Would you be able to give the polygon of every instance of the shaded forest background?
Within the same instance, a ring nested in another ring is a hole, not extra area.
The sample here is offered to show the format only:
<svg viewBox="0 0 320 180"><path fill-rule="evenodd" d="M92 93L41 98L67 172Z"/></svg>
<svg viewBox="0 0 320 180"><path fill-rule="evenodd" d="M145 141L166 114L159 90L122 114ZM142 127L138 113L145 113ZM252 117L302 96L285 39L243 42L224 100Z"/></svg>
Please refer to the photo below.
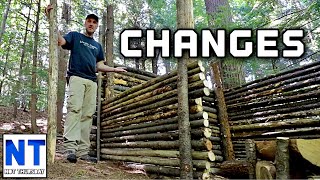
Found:
<svg viewBox="0 0 320 180"><path fill-rule="evenodd" d="M290 28L300 28L305 30L305 37L303 41L306 45L306 52L302 58L294 59L287 59L281 58L275 59L258 59L254 57L243 59L234 59L230 57L225 58L221 64L223 71L225 87L229 88L247 82L318 60L319 45L320 5L320 0L276 0L272 1L264 0L194 0L194 22L196 31L206 28L214 29L223 28L230 30L240 28L249 28L255 30L261 28L277 28L281 31ZM14 111L14 117L17 117L17 109L22 109L33 112L38 111L46 111L47 107L48 77L49 24L44 14L44 9L50 1L32 0L0 0L1 23L0 36L0 106L12 107ZM121 64L159 74L165 74L177 68L176 58L161 58L158 51L155 58L146 58L126 59L121 56L119 50L119 33L127 28L156 29L159 33L162 28L171 29L173 33L176 29L176 4L174 0L115 0L111 1L91 0L60 0L58 10L59 31L63 34L69 31L76 31L83 32L83 25L86 14L95 13L102 19L108 5L112 5L114 9L114 63ZM65 70L67 66L68 52L61 50L59 65L60 69L59 82L60 90L58 94L60 100L58 104L61 115L64 97L65 79ZM200 59L208 66L209 62L217 59L213 58L207 59ZM100 40L98 31L102 35L101 26L95 35L96 40ZM143 46L142 42L136 42L135 46ZM284 46L279 43L280 49ZM103 19L100 23L102 26Z"/></svg>

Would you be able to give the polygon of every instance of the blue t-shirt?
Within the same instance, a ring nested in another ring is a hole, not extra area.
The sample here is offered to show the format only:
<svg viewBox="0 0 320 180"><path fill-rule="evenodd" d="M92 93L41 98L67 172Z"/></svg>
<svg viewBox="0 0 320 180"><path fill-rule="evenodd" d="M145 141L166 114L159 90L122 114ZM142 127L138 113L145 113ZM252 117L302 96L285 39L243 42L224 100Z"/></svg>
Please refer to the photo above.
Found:
<svg viewBox="0 0 320 180"><path fill-rule="evenodd" d="M76 32L69 32L68 34L64 36L65 40L66 40L66 44L61 47L64 49L72 50L71 51L68 69L68 76L77 76L94 81L96 81L96 63L100 61L104 60L104 53L101 44L96 41L92 38L80 33Z"/></svg>

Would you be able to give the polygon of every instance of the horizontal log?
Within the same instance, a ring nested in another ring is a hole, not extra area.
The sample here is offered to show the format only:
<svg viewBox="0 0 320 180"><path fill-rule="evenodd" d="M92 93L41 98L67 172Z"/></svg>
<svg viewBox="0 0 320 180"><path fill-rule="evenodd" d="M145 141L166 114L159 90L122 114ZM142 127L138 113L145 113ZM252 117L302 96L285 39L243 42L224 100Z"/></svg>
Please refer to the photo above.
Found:
<svg viewBox="0 0 320 180"><path fill-rule="evenodd" d="M138 164L130 164L127 166L134 169L138 169L146 172L149 174L166 175L179 177L180 175L180 168L178 167L173 167L153 165L143 164L144 165ZM196 179L206 179L201 177L210 177L210 174L206 172L199 172L195 171L192 176Z"/></svg>
<svg viewBox="0 0 320 180"><path fill-rule="evenodd" d="M144 75L131 72L117 72L117 73L132 77L134 77L134 78L146 81L148 81L154 78L155 77L144 76Z"/></svg>
<svg viewBox="0 0 320 180"><path fill-rule="evenodd" d="M251 112L248 114L244 114L236 116L232 116L228 119L231 121L239 120L244 119L249 119L259 117L263 117L269 115L280 114L297 111L313 109L320 107L320 102L319 104L318 99L313 99L305 101L288 103L278 106L276 106L269 108L271 110L266 110L263 108L261 108L259 112Z"/></svg>
<svg viewBox="0 0 320 180"><path fill-rule="evenodd" d="M125 66L125 67L128 72L132 72L133 73L142 75L154 78L158 77L159 76L153 73L138 69L129 67L127 66ZM124 67L123 65L115 64L114 63L114 67Z"/></svg>
<svg viewBox="0 0 320 180"><path fill-rule="evenodd" d="M296 77L302 74L308 73L310 70L313 71L319 67L319 62L315 62L307 65L292 69L278 73L274 75L272 75L253 81L242 85L226 92L225 93L226 96L230 96L234 94L242 92L247 91L250 89L256 88L262 86L279 82L285 79L292 78L292 73L294 73Z"/></svg>
<svg viewBox="0 0 320 180"><path fill-rule="evenodd" d="M190 120L199 119L208 119L209 116L207 112L197 112L199 113L191 114L190 113L189 118Z"/></svg>
<svg viewBox="0 0 320 180"><path fill-rule="evenodd" d="M106 112L105 114L104 112L100 117L104 119L102 121L114 119L121 117L122 117L133 114L140 112L143 112L149 110L154 109L168 105L172 104L176 104L174 103L178 102L178 98L177 97L173 97L171 98L166 98L165 100L161 100L156 103L153 103L145 106L139 107L138 108L123 112L110 116L107 116Z"/></svg>
<svg viewBox="0 0 320 180"><path fill-rule="evenodd" d="M172 110L158 114L156 114L144 117L140 117L132 120L119 123L110 125L111 124L107 122L109 121L102 122L101 125L109 125L108 128L114 128L122 126L128 126L126 125L136 124L144 122L152 121L156 120L161 119L171 118L177 115L177 110Z"/></svg>
<svg viewBox="0 0 320 180"><path fill-rule="evenodd" d="M235 121L230 121L230 125L232 126L246 124L251 124L259 122L275 121L280 120L289 119L300 118L311 117L320 115L320 111L318 110L307 110L309 111L303 110L305 111L294 112L283 114L275 115L264 117L254 119L250 119Z"/></svg>
<svg viewBox="0 0 320 180"><path fill-rule="evenodd" d="M128 87L132 87L138 85L138 83L130 82L131 81L126 81L122 79L113 78L115 79L113 81L114 85L120 85Z"/></svg>
<svg viewBox="0 0 320 180"><path fill-rule="evenodd" d="M177 117L173 118L165 119L160 119L152 122L137 124L135 124L127 126L115 128L108 128L108 126L103 126L101 132L104 133L110 133L120 131L125 131L129 130L140 129L150 127L165 125L170 124L176 123L178 122ZM202 123L206 128L209 123L207 119L200 119L194 120L190 119L190 126L194 128L203 126L201 125ZM106 128L108 129L105 129Z"/></svg>
<svg viewBox="0 0 320 180"><path fill-rule="evenodd" d="M180 165L180 160L178 159L170 159L170 161L169 162L167 158L153 157L145 157L127 156L122 156L110 155L106 155L102 154L101 157L108 160L127 161L140 163L153 164L157 165L170 166L179 167ZM194 167L203 169L210 168L210 164L208 161L202 160L193 160L193 165Z"/></svg>
<svg viewBox="0 0 320 180"><path fill-rule="evenodd" d="M301 82L303 81L307 81L320 75L320 71L319 71L317 72L316 72L308 74L301 76L299 76L284 80L285 81L280 81L276 83L272 83L268 85L253 89L249 91L246 91L242 93L236 94L229 96L226 97L226 101L228 101L232 99L236 99L241 97L248 96L255 94L257 94L264 91L275 89L277 89L281 87L284 88L285 86L289 86L293 83Z"/></svg>
<svg viewBox="0 0 320 180"><path fill-rule="evenodd" d="M122 136L116 137L102 138L101 141L104 142L127 142L142 141L149 140L147 141L158 140L176 140L179 138L179 134L176 132L164 132L162 133L153 133L141 134Z"/></svg>
<svg viewBox="0 0 320 180"><path fill-rule="evenodd" d="M300 118L296 119L295 119L283 121L277 121L273 122L259 123L247 125L245 125L231 126L231 130L237 132L235 131L254 130L258 130L265 129L270 130L278 128L284 128L305 127L320 126L320 122L319 119L307 118L303 119Z"/></svg>
<svg viewBox="0 0 320 180"><path fill-rule="evenodd" d="M108 104L114 103L112 106L115 104L117 104L129 99L131 99L142 94L143 94L150 91L149 90L148 88L155 89L158 87L160 87L177 80L177 77L175 77L177 74L177 70L174 71L165 75L154 78L146 83L142 84L141 84L130 89L117 96L114 97L107 100L102 103L103 105ZM199 62L193 62L187 65L188 66L188 70L190 70L194 69L199 66L202 66L202 64L199 60Z"/></svg>
<svg viewBox="0 0 320 180"><path fill-rule="evenodd" d="M169 150L143 150L123 149L110 149L102 148L101 151L102 154L110 155L125 156L129 156L150 157L154 157L173 158L178 158L181 156L180 155L179 151ZM203 152L199 151L192 151L192 159L201 160L207 160L214 161L217 159L215 155L212 151ZM219 155L218 158L219 159L220 159Z"/></svg>
<svg viewBox="0 0 320 180"><path fill-rule="evenodd" d="M119 85L115 85L114 84L113 89L119 91L124 91L130 89L129 87Z"/></svg>
<svg viewBox="0 0 320 180"><path fill-rule="evenodd" d="M237 98L231 99L225 102L228 104L231 104L236 103L241 101L243 102L247 102L255 98L257 98L274 95L275 94L286 92L296 89L302 88L317 84L320 82L320 77L313 77L313 78L297 82L293 83L294 84L289 84L285 86L269 90L265 90L261 92L254 94Z"/></svg>
<svg viewBox="0 0 320 180"><path fill-rule="evenodd" d="M233 133L233 138L255 138L257 137L262 138L266 137L266 138L279 136L284 137L288 137L295 136L299 135L301 138L305 135L312 135L320 132L320 127L316 127L310 128L312 127L309 127L305 128L289 129L285 129L277 131L271 131L271 132L267 130L261 131L244 132L240 133Z"/></svg>
<svg viewBox="0 0 320 180"><path fill-rule="evenodd" d="M216 101L216 99L211 97L205 97L207 96L203 97L203 101L211 103L215 103ZM209 93L212 94L214 93Z"/></svg>
<svg viewBox="0 0 320 180"><path fill-rule="evenodd" d="M244 161L225 161L220 164L218 171L212 172L212 173L223 176L224 177L232 178L236 178L247 179L249 174L249 168L248 170L249 165L248 162Z"/></svg>
<svg viewBox="0 0 320 180"><path fill-rule="evenodd" d="M210 128L201 128L197 129L191 129L191 137L202 137L200 138L204 137L208 138L211 137L212 131Z"/></svg>
<svg viewBox="0 0 320 180"><path fill-rule="evenodd" d="M101 147L108 148L143 148L162 149L172 149L179 148L179 141L150 141L148 142L138 142L118 143L101 143ZM220 150L221 148L219 145L215 145L214 148L210 140L204 140L196 141L192 140L191 142L192 146L195 150Z"/></svg>
<svg viewBox="0 0 320 180"><path fill-rule="evenodd" d="M101 137L105 138L109 138L108 140L112 139L113 141L112 142L118 141L123 140L121 141L128 140L133 140L139 138L143 138L148 139L148 135L150 140L153 136L153 139L158 138L173 139L179 137L176 135L171 134L173 133L167 133L162 134L158 132L166 132L176 130L178 130L178 126L177 122L178 122L177 118L171 118L173 119L161 120L159 121L166 121L174 124L170 124L152 123L155 124L160 124L162 125L154 126L139 126L143 128L135 129L136 128L117 131L104 130L103 128L101 131ZM190 121L190 124L192 128L199 128L199 125L203 124L208 122L205 120L196 120L194 121ZM151 133L157 133L155 134L149 134Z"/></svg>
<svg viewBox="0 0 320 180"><path fill-rule="evenodd" d="M203 106L203 111L210 112L210 113L217 114L217 109L212 107Z"/></svg>
<svg viewBox="0 0 320 180"><path fill-rule="evenodd" d="M288 92L282 93L277 97L270 97L268 96L263 99L261 98L258 100L253 101L248 103L249 102L241 102L233 104L227 104L228 110L228 111L232 112L232 110L236 111L249 109L252 108L268 106L275 105L280 105L287 102L294 102L303 100L308 99L315 98L319 97L320 93L319 87L317 87L317 90L310 88L310 93L309 91L300 93L300 89L292 91L295 94L292 94ZM303 88L302 91L306 91Z"/></svg>
<svg viewBox="0 0 320 180"><path fill-rule="evenodd" d="M114 77L118 79L122 79L126 81L134 83L141 84L147 82L144 80L138 79L130 76L124 75L126 74L114 73Z"/></svg>
<svg viewBox="0 0 320 180"><path fill-rule="evenodd" d="M165 112L175 110L178 108L178 104L176 103L174 104L172 104L160 107L153 109L148 110L141 112L133 113L128 115L113 119L108 120L104 119L102 121L101 126L103 126L116 123L122 122L137 118L141 117L145 117L154 115L160 112Z"/></svg>

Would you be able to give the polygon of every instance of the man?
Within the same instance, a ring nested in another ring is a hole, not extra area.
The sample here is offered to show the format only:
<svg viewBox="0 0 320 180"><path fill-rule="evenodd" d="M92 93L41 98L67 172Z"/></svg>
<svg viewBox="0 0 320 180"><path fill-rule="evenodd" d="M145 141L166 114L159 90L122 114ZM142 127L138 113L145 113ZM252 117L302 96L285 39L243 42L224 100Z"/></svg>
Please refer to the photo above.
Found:
<svg viewBox="0 0 320 180"><path fill-rule="evenodd" d="M63 37L59 34L58 37L58 45L63 48L71 51L68 70L69 84L69 98L67 104L67 114L64 126L64 139L65 157L69 162L76 163L78 157L83 160L91 162L96 162L96 158L91 157L88 155L90 144L90 134L92 123L92 117L96 109L96 94L97 90L96 75L96 70L104 72L127 72L124 68L120 67L116 68L108 67L103 63L104 57L103 49L100 43L96 42L92 37L98 26L98 17L93 14L89 14L86 19L84 24L85 28L85 33L70 32ZM48 16L53 7L49 4L46 9L46 15Z"/></svg>

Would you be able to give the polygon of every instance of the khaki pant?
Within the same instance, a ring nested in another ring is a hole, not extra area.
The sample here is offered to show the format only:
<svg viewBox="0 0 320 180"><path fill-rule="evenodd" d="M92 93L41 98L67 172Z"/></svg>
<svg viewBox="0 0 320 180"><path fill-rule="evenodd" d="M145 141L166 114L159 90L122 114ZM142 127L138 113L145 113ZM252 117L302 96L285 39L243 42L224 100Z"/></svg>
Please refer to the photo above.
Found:
<svg viewBox="0 0 320 180"><path fill-rule="evenodd" d="M90 133L92 125L92 117L96 109L96 98L97 86L96 82L76 76L71 76L69 83L69 97L67 103L67 111L68 111L66 119L64 126L64 147L66 151L70 150L77 153L77 156L88 154L90 145Z"/></svg>

